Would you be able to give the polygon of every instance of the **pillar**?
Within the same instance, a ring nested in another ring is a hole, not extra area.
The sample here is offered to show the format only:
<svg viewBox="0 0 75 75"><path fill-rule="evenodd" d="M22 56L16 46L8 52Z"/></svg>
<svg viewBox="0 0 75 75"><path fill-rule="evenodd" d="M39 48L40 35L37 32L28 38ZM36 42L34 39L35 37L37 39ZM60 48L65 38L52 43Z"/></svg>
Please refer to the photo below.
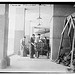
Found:
<svg viewBox="0 0 75 75"><path fill-rule="evenodd" d="M7 53L8 41L8 25L9 21L8 23L9 19L8 15L9 13L8 14L9 9L9 5L7 4L0 4L0 68L3 69L7 67L8 66L10 66L10 60L8 56L7 57Z"/></svg>

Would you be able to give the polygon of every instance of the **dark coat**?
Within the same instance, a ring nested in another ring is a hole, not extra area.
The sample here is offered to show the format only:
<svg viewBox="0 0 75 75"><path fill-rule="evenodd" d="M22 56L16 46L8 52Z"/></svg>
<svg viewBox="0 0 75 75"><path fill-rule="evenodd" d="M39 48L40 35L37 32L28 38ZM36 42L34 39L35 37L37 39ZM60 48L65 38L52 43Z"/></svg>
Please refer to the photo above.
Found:
<svg viewBox="0 0 75 75"><path fill-rule="evenodd" d="M31 53L34 54L35 52L34 47L35 46L31 44ZM31 43L34 43L34 40L31 36Z"/></svg>

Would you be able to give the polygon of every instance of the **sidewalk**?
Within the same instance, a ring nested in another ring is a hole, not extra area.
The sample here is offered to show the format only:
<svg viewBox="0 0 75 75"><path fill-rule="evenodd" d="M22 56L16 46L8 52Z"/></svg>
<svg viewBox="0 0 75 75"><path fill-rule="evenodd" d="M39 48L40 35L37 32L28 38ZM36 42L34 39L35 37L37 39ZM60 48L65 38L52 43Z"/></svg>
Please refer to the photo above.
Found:
<svg viewBox="0 0 75 75"><path fill-rule="evenodd" d="M0 69L0 72L47 72L60 73L66 73L67 71L65 66L58 64L57 64L53 62L49 59L46 58L46 56L40 56L40 58L36 59L38 58L30 59L28 55L28 57L23 57L16 55L14 55L10 57L11 62L9 67L6 68L8 69Z"/></svg>

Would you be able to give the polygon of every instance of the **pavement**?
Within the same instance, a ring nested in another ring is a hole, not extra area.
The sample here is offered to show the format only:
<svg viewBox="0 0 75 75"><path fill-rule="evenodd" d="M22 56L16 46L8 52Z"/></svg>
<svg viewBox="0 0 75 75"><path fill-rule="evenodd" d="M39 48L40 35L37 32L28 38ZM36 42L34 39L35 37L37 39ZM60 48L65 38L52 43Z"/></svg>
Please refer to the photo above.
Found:
<svg viewBox="0 0 75 75"><path fill-rule="evenodd" d="M67 67L56 63L51 61L49 58L48 60L46 56L40 56L40 58L30 58L29 56L25 57L23 57L19 55L14 55L10 57L10 66L5 69L0 69L0 72L23 72L21 73L25 72L23 73L28 72L28 73L31 72L46 73L69 73L67 71Z"/></svg>

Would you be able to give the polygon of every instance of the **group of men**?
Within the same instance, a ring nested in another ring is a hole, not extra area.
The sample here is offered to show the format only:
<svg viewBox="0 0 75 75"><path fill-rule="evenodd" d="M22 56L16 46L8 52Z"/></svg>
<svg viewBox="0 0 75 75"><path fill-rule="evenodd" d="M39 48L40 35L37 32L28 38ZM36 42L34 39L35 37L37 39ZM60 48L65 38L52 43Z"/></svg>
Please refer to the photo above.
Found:
<svg viewBox="0 0 75 75"><path fill-rule="evenodd" d="M29 55L30 53L30 58L34 58L35 51L36 43L41 42L42 41L39 33L37 38L35 38L35 34L32 34L32 37L31 37L29 42L30 46ZM22 52L26 55L24 56L27 56L26 52L27 53L25 46L26 47L25 41L26 37L24 35L24 37L21 41L21 49L25 52ZM49 46L49 42L47 42L47 38L45 36L46 43L48 43L47 46L48 44Z"/></svg>

